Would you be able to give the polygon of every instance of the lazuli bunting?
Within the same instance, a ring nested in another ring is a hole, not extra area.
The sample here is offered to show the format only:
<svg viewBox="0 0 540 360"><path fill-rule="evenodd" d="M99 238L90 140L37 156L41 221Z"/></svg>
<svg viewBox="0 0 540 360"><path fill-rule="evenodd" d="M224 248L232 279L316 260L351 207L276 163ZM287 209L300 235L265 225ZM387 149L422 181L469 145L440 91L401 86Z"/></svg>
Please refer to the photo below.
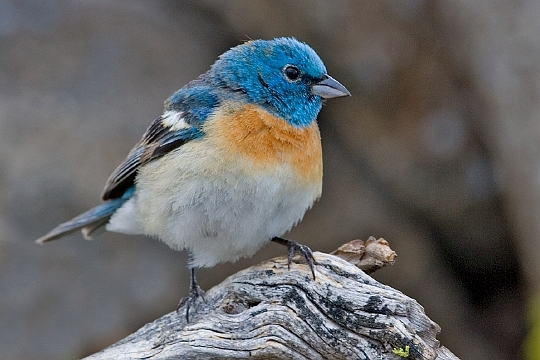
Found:
<svg viewBox="0 0 540 360"><path fill-rule="evenodd" d="M176 250L187 249L190 255L191 281L189 296L180 302L179 308L185 304L188 318L190 304L204 293L195 281L194 268L210 267L222 262L230 262L253 254L270 240L286 245L289 250L289 266L295 252L300 252L306 259L314 276L312 252L308 247L280 237L300 221L305 213L322 194L322 156L320 135L316 120L324 99L351 95L346 88L327 74L323 62L311 47L293 38L278 38L270 41L261 40L249 41L222 54L209 70L176 92L166 101L163 114L154 120L141 139L129 153L126 159L111 175L102 194L104 203L55 228L36 242L45 243L81 229L85 238L90 238L101 230L131 234L143 234L158 238Z"/></svg>

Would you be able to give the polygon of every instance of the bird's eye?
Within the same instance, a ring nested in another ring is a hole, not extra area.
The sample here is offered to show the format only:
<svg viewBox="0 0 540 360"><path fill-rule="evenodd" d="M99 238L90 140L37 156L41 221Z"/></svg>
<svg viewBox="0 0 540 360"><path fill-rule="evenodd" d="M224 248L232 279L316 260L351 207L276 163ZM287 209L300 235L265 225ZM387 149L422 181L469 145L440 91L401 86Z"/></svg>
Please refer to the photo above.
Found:
<svg viewBox="0 0 540 360"><path fill-rule="evenodd" d="M296 66L288 65L283 70L285 75L289 80L294 81L298 79L300 75L300 71Z"/></svg>

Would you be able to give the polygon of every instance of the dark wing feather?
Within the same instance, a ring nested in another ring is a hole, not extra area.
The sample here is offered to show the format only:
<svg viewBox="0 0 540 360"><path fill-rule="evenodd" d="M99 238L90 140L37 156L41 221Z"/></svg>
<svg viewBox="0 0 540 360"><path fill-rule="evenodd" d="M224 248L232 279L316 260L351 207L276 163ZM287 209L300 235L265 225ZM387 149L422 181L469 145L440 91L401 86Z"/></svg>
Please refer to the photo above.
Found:
<svg viewBox="0 0 540 360"><path fill-rule="evenodd" d="M174 131L164 124L162 116L153 121L142 138L130 152L124 162L114 170L107 182L102 195L102 200L108 200L117 198L122 196L126 190L130 188L134 183L138 168L152 160L165 154L179 147L189 141L202 136L202 130L196 127L185 128Z"/></svg>
<svg viewBox="0 0 540 360"><path fill-rule="evenodd" d="M185 143L203 136L202 125L220 103L220 98L217 94L215 87L210 85L210 80L206 74L191 82L183 88L174 93L165 103L165 114L154 120L144 134L142 138L130 152L125 160L110 176L102 195L102 200L108 200L120 197L134 184L137 171L139 167L181 146Z"/></svg>

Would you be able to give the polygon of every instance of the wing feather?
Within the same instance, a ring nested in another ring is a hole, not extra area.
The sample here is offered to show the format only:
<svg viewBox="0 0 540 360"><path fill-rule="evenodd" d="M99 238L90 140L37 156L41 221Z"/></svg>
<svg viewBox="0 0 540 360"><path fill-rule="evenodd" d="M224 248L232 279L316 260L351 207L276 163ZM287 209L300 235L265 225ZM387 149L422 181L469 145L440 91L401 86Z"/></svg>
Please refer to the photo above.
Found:
<svg viewBox="0 0 540 360"><path fill-rule="evenodd" d="M190 126L173 131L172 132L162 116L152 122L152 123L141 139L130 152L124 162L115 169L108 179L102 195L102 200L108 200L120 197L134 184L136 173L139 167L179 147L187 142L202 136L202 130L196 127Z"/></svg>
<svg viewBox="0 0 540 360"><path fill-rule="evenodd" d="M116 168L109 178L102 194L102 200L114 199L122 196L135 182L137 170L146 163L166 154L188 142L203 136L202 125L206 119L221 102L214 86L210 86L206 73L176 92L166 101L164 114L154 120L141 139L130 152L125 161Z"/></svg>

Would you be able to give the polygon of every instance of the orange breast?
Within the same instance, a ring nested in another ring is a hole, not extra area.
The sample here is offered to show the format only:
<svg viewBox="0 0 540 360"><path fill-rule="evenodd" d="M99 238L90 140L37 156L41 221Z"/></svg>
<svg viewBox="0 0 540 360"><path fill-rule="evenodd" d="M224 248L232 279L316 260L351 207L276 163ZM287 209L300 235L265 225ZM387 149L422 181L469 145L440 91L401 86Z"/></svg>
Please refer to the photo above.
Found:
<svg viewBox="0 0 540 360"><path fill-rule="evenodd" d="M271 170L277 166L289 166L299 178L305 181L321 181L322 175L322 153L320 135L316 121L307 127L301 128L294 127L284 120L274 116L256 105L246 105L240 108L229 107L225 106L215 114L213 119L209 119L205 129L207 136L217 143L218 147L222 149L226 156L230 156L230 160L247 159L255 170Z"/></svg>

